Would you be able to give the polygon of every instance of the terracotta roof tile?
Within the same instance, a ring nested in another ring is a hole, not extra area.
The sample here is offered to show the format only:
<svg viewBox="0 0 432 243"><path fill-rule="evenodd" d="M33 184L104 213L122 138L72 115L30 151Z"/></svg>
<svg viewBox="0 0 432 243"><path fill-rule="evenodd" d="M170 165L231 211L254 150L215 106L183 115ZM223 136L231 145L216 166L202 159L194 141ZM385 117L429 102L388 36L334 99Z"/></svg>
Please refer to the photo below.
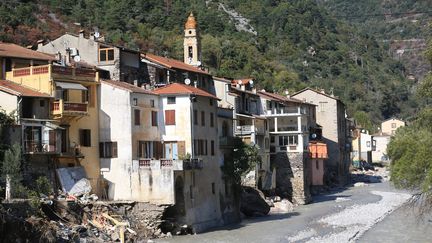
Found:
<svg viewBox="0 0 432 243"><path fill-rule="evenodd" d="M32 89L28 87L23 86L13 82L5 80L0 80L0 91L2 91L16 96L25 97L36 97L47 98L51 98L52 97L48 94L42 93L38 91Z"/></svg>
<svg viewBox="0 0 432 243"><path fill-rule="evenodd" d="M167 95L171 94L175 95L176 94L191 94L199 96L207 97L216 99L220 99L212 94L208 93L208 92L195 87L183 84L177 83L173 83L168 85L154 90L153 92L157 94L163 95Z"/></svg>
<svg viewBox="0 0 432 243"><path fill-rule="evenodd" d="M57 59L52 55L32 50L28 49L12 43L6 43L0 42L0 57L12 57L25 59L44 60L49 61L53 61Z"/></svg>
<svg viewBox="0 0 432 243"><path fill-rule="evenodd" d="M245 85L251 83L249 82L254 80L251 78L245 78L243 79L235 79L230 82L234 85L236 84L240 84L238 83Z"/></svg>
<svg viewBox="0 0 432 243"><path fill-rule="evenodd" d="M152 54L146 53L148 54L142 54L143 57L158 64L162 65L168 68L172 68L179 69L192 72L204 74L209 75L209 73L205 71L191 65L189 65L181 61L169 58L158 56Z"/></svg>
<svg viewBox="0 0 432 243"><path fill-rule="evenodd" d="M101 83L104 83L114 87L126 90L132 92L137 93L150 94L157 95L153 92L145 89L125 82L109 80L101 80Z"/></svg>

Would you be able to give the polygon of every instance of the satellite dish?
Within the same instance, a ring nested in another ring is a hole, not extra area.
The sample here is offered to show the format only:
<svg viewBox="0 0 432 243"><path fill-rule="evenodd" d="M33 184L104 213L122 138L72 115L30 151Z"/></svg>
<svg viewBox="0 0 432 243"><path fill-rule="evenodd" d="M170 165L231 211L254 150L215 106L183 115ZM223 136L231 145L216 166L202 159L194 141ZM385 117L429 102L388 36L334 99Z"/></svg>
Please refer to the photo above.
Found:
<svg viewBox="0 0 432 243"><path fill-rule="evenodd" d="M100 36L100 34L97 30L94 34L95 39L96 38L99 38Z"/></svg>
<svg viewBox="0 0 432 243"><path fill-rule="evenodd" d="M184 82L186 85L190 85L191 84L191 80L187 78L184 80Z"/></svg>
<svg viewBox="0 0 432 243"><path fill-rule="evenodd" d="M73 57L74 62L80 62L81 59L79 55Z"/></svg>
<svg viewBox="0 0 432 243"><path fill-rule="evenodd" d="M317 137L317 134L314 133L310 136L314 139L318 138Z"/></svg>

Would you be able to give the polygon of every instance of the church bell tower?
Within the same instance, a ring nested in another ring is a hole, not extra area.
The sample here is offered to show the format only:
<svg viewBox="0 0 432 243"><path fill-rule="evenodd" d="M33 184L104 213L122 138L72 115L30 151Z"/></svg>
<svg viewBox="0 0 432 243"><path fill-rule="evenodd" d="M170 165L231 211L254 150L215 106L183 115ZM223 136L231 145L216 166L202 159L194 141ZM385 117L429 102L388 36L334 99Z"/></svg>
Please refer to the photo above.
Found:
<svg viewBox="0 0 432 243"><path fill-rule="evenodd" d="M201 60L200 40L198 31L197 27L197 23L194 16L192 12L191 12L185 24L185 28L184 45L184 63L195 66L197 67L201 65L200 58Z"/></svg>

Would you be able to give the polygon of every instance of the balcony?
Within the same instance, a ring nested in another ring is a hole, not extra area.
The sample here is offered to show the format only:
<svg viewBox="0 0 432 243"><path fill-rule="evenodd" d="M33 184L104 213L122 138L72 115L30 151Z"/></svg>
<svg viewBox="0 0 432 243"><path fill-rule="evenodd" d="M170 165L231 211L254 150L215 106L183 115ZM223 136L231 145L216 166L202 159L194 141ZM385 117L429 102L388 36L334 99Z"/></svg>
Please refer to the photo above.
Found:
<svg viewBox="0 0 432 243"><path fill-rule="evenodd" d="M33 140L26 140L25 139L23 148L25 154L55 154L60 153L57 149L56 145L50 144L48 140L39 141Z"/></svg>
<svg viewBox="0 0 432 243"><path fill-rule="evenodd" d="M50 64L48 65L34 66L22 68L15 68L10 71L6 73L6 79L19 83L23 84L30 87L37 88L33 85L38 85L37 81L46 79L47 81L52 80L63 80L80 81L93 82L98 81L98 74L95 70L89 69L78 68L58 66Z"/></svg>
<svg viewBox="0 0 432 243"><path fill-rule="evenodd" d="M298 116L304 114L306 114L306 110L301 108L302 107L281 107L277 108L273 108L270 110L268 110L266 111L264 116L270 117L281 116Z"/></svg>
<svg viewBox="0 0 432 243"><path fill-rule="evenodd" d="M203 161L204 160L195 158L196 159L187 159L183 161L183 168L184 170L199 169L203 169Z"/></svg>
<svg viewBox="0 0 432 243"><path fill-rule="evenodd" d="M158 160L148 159L140 159L138 160L139 168L146 169L156 170L167 169L176 170L180 171L184 169L184 161L182 160L162 159Z"/></svg>
<svg viewBox="0 0 432 243"><path fill-rule="evenodd" d="M238 135L249 135L255 132L255 126L251 125L244 125L242 126L236 126L235 130L235 134Z"/></svg>
<svg viewBox="0 0 432 243"><path fill-rule="evenodd" d="M88 114L88 104L86 103L78 103L66 102L62 100L59 100L52 103L52 113L55 117L70 116L82 116Z"/></svg>

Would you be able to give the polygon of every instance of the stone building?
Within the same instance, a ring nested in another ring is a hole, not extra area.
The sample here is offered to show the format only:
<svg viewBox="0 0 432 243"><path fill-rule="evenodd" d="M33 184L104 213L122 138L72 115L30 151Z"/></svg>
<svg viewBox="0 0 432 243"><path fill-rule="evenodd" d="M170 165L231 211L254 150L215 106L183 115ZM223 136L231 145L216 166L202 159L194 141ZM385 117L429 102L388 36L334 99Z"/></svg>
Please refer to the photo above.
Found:
<svg viewBox="0 0 432 243"><path fill-rule="evenodd" d="M312 104L317 105L316 112L316 121L322 128L322 136L323 140L327 145L329 158L326 163L327 166L326 175L329 179L333 177L341 183L345 183L348 181L349 169L351 159L350 154L351 149L350 132L346 129L350 126L347 126L346 111L345 104L340 99L333 95L327 94L322 90L322 91L315 90L310 88L306 88L293 94L292 97Z"/></svg>
<svg viewBox="0 0 432 243"><path fill-rule="evenodd" d="M388 135L393 136L398 128L406 125L405 122L396 118L389 118L381 123L381 133L384 134Z"/></svg>
<svg viewBox="0 0 432 243"><path fill-rule="evenodd" d="M57 56L64 65L80 67L97 67L100 73L100 78L126 82L141 85L146 82L147 72L146 67L141 64L139 51L126 48L121 46L110 44L105 42L103 37L100 37L97 32L91 34L90 36L86 37L84 31L80 31L79 35L67 33L54 40L45 43L41 41L38 45L38 51L52 54Z"/></svg>
<svg viewBox="0 0 432 243"><path fill-rule="evenodd" d="M311 163L309 149L309 143L311 134L319 130L315 121L315 105L310 104L294 98L282 96L264 91L258 91L261 101L262 116L266 118L269 125L270 141L269 140L271 168L276 176L276 193L289 198L293 201L299 204L304 204L310 202L311 170Z"/></svg>

